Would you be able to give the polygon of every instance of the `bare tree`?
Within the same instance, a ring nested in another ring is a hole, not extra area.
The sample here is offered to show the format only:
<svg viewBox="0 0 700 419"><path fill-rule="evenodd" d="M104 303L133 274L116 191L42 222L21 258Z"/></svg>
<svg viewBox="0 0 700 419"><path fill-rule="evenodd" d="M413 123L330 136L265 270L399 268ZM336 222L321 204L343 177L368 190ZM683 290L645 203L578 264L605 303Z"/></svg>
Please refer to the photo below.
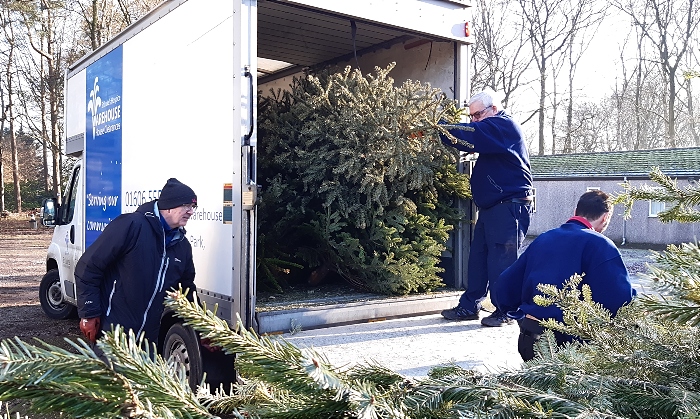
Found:
<svg viewBox="0 0 700 419"><path fill-rule="evenodd" d="M561 100L558 93L556 80L559 78L559 74L563 67L564 61L560 59L554 61L550 67L552 72L552 80L556 81L552 85L552 89L551 93L548 97L550 103L551 113L551 121L550 123L551 133L552 149L551 147L552 154L556 154L557 134L557 115Z"/></svg>
<svg viewBox="0 0 700 419"><path fill-rule="evenodd" d="M664 84L664 107L663 116L666 123L665 146L673 148L677 147L676 129L676 106L681 66L689 49L700 22L700 5L698 0L614 0L613 4L629 16L635 26L639 28L642 38L656 49L656 62L661 71L661 80Z"/></svg>
<svg viewBox="0 0 700 419"><path fill-rule="evenodd" d="M4 167L3 142L5 134L6 109L5 104L5 96L3 87L0 81L0 212L5 212L5 197L4 174Z"/></svg>
<svg viewBox="0 0 700 419"><path fill-rule="evenodd" d="M122 20L125 26L128 26L159 4L162 0L118 0L118 5L122 15Z"/></svg>
<svg viewBox="0 0 700 419"><path fill-rule="evenodd" d="M15 30L17 14L12 11L9 7L0 8L0 22L4 37L4 44L7 50L3 52L3 60L4 60L0 82L4 85L4 91L6 95L6 101L2 119L7 121L10 146L12 171L14 189L17 212L22 212L21 186L20 182L15 129L15 108L14 104L15 90L15 86L18 81L16 76L15 59L15 54L17 50L17 39L15 36Z"/></svg>
<svg viewBox="0 0 700 419"><path fill-rule="evenodd" d="M566 49L566 54L568 62L568 96L566 112L566 129L564 135L564 143L562 149L563 154L572 152L571 137L571 132L573 125L574 93L574 81L578 64L580 60L590 45L593 38L589 33L597 33L597 29L603 21L606 12L602 11L590 16L589 24L585 26L579 27L575 24ZM553 138L553 153L555 149L555 143Z"/></svg>
<svg viewBox="0 0 700 419"><path fill-rule="evenodd" d="M525 30L528 32L536 65L539 71L540 88L539 93L539 128L538 153L543 156L545 149L545 140L544 131L546 112L547 83L548 69L553 58L564 50L568 44L571 36L581 28L588 26L593 20L597 20L601 11L597 7L597 0L517 0L524 17Z"/></svg>
<svg viewBox="0 0 700 419"><path fill-rule="evenodd" d="M34 118L29 117L28 105L25 100L24 107L28 116L27 121L30 126L37 125L33 128L38 134L44 146L42 152L45 164L44 170L45 182L48 192L48 151L51 151L51 191L57 196L61 196L62 150L62 133L60 125L63 102L63 73L66 63L63 57L63 41L62 36L65 19L61 9L47 0L38 0L36 7L21 10L26 29L26 33L32 49L37 56L37 60L32 60L31 56L27 58L25 68L29 69L24 77L32 87L33 95L24 95L25 98L32 98L38 108L40 115L38 124L34 124ZM38 78L32 75L38 73ZM39 71L32 71L33 67Z"/></svg>
<svg viewBox="0 0 700 419"><path fill-rule="evenodd" d="M66 7L80 18L84 38L88 43L83 45L90 50L95 50L124 29L129 25L152 9L162 1L159 0L67 0Z"/></svg>
<svg viewBox="0 0 700 419"><path fill-rule="evenodd" d="M476 90L480 90L486 87L491 87L503 93L504 97L502 101L504 106L508 107L515 91L528 81L523 81L525 72L530 66L533 59L528 49L528 40L526 35L522 30L522 21L523 17L514 11L513 3L507 0L477 0L475 6L477 12L474 17L474 31L475 41L472 51L472 64L474 69L471 81L472 87Z"/></svg>

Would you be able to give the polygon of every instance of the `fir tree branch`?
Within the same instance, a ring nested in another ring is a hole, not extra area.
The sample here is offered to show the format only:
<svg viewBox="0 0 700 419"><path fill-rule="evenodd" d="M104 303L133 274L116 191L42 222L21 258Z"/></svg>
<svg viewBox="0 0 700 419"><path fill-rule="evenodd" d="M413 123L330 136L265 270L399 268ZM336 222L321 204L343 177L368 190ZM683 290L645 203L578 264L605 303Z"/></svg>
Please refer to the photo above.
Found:
<svg viewBox="0 0 700 419"><path fill-rule="evenodd" d="M700 212L695 207L700 204L700 187L693 185L689 185L684 188L678 187L677 181L662 173L658 167L654 167L649 176L651 180L660 186L654 187L644 184L637 188L632 186L629 182L620 184L625 191L616 195L613 202L616 204L620 203L625 206L625 210L624 214L625 218L630 218L633 205L635 201L645 200L665 202L674 204L671 208L658 213L659 221L666 222L677 221L687 223L700 221Z"/></svg>
<svg viewBox="0 0 700 419"><path fill-rule="evenodd" d="M396 407L386 401L376 390L375 386L365 380L348 380L346 376L331 366L321 355L310 349L299 349L285 341L257 335L253 332L245 330L239 320L235 332L229 329L227 323L211 312L189 301L180 293L170 292L166 298L166 306L170 307L203 337L208 339L227 353L236 355L236 368L244 378L262 383L280 394L286 394L283 405L275 403L273 407L268 404L257 405L254 411L265 417L333 417L332 412L351 411L360 417L379 417L376 411L395 411Z"/></svg>
<svg viewBox="0 0 700 419"><path fill-rule="evenodd" d="M76 342L68 341L77 353L73 353L39 341L41 346L30 345L17 338L13 341L8 340L0 342L0 400L20 399L31 400L31 410L38 413L60 412L76 417L164 417L212 418L210 414L196 401L185 379L175 379L173 369L157 356L154 361L149 351L139 344L133 334L128 337L118 328L97 343L104 352L107 365L83 340Z"/></svg>

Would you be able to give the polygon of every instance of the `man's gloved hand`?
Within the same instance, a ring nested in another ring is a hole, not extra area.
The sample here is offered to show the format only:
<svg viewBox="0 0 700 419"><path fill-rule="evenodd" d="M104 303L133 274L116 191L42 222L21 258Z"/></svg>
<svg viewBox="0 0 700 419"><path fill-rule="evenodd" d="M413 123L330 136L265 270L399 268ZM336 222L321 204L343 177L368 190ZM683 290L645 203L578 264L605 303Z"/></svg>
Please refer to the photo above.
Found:
<svg viewBox="0 0 700 419"><path fill-rule="evenodd" d="M200 341L201 346L208 350L210 352L216 352L221 350L221 347L211 344L211 340L208 338L201 338Z"/></svg>
<svg viewBox="0 0 700 419"><path fill-rule="evenodd" d="M81 331L85 336L91 343L95 343L100 329L100 320L99 316L94 318L86 318L80 319L79 327Z"/></svg>

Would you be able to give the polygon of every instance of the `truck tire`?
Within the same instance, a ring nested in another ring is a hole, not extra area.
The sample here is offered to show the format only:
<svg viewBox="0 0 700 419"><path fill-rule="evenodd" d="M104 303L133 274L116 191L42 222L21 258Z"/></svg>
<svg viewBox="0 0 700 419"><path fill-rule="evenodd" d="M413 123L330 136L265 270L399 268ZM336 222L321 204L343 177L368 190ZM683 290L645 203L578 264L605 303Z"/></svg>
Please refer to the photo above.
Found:
<svg viewBox="0 0 700 419"><path fill-rule="evenodd" d="M77 311L76 307L64 301L58 270L52 269L47 272L43 277L40 284L39 297L41 306L44 312L49 318L56 319L65 319L77 317Z"/></svg>
<svg viewBox="0 0 700 419"><path fill-rule="evenodd" d="M168 361L183 367L191 389L195 391L202 381L203 371L202 361L198 339L195 332L189 326L185 326L180 323L175 323L168 331L165 338L163 348L163 358Z"/></svg>

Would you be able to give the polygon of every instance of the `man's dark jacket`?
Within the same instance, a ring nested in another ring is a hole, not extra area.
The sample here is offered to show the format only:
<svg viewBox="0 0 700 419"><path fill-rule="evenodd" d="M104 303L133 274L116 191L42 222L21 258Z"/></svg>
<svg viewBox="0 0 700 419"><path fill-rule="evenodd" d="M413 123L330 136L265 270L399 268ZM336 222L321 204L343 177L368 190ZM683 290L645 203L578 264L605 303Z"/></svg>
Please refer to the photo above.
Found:
<svg viewBox="0 0 700 419"><path fill-rule="evenodd" d="M154 205L156 201L151 201L138 207L135 212L121 215L114 219L88 248L77 263L75 273L78 295L78 313L81 318L100 317L102 331L110 331L113 324L119 324L127 330L132 329L138 335L141 331L153 343L157 343L161 317L164 310L163 304L165 292L180 285L191 294L197 290L194 284L195 271L192 256L192 248L185 236L184 228L180 228L174 239L166 245L164 229Z"/></svg>
<svg viewBox="0 0 700 419"><path fill-rule="evenodd" d="M480 208L489 208L501 202L514 198L523 198L531 194L532 180L528 151L519 126L503 110L494 115L477 122L458 124L470 128L474 131L456 129L450 130L451 134L458 138L458 142L454 144L445 137L441 137L443 143L461 151L479 153L471 177L470 181L474 203Z"/></svg>
<svg viewBox="0 0 700 419"><path fill-rule="evenodd" d="M590 286L593 299L615 315L620 307L630 302L636 293L629 279L628 273L618 249L610 239L575 220L570 220L561 226L543 233L536 238L516 261L502 273L492 291L496 296L498 309L517 319L527 314L540 319L552 318L562 322L563 314L560 308L554 304L544 308L534 303L533 296L541 294L537 289L538 284L549 284L561 289L565 281L575 274L584 274L582 283Z"/></svg>

